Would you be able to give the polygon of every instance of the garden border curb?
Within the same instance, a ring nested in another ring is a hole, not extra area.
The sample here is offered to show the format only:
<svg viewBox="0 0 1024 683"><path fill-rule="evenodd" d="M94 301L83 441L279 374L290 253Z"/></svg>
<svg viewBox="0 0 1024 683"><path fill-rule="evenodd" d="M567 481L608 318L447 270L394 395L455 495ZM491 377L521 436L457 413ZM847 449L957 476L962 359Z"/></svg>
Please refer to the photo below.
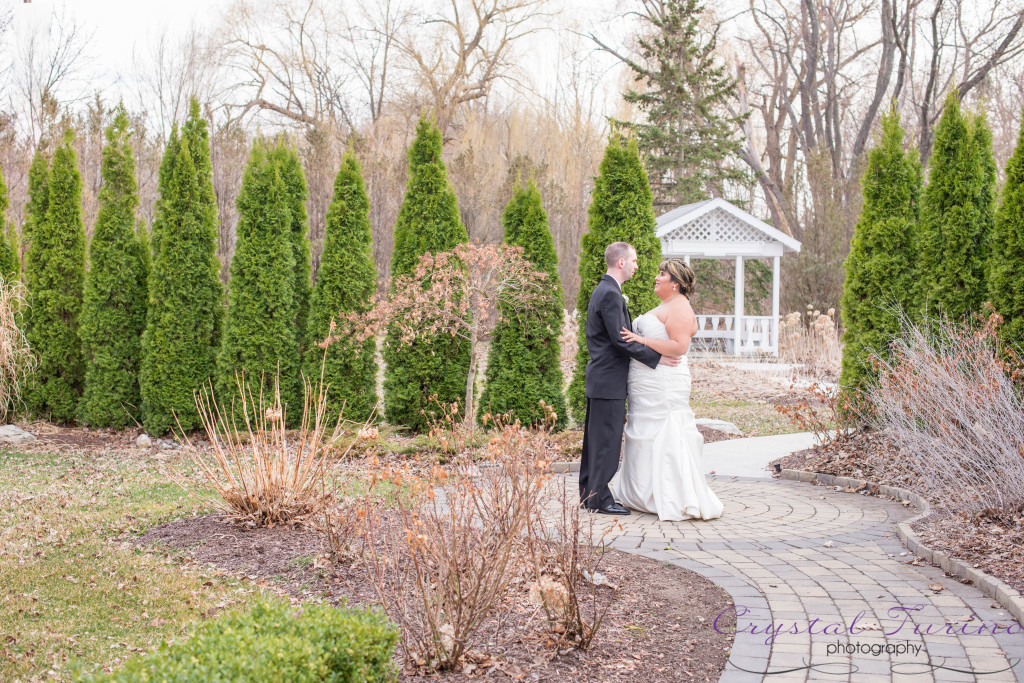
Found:
<svg viewBox="0 0 1024 683"><path fill-rule="evenodd" d="M905 546L919 557L958 578L969 581L985 595L995 600L1013 616L1019 623L1024 624L1024 597L1008 584L942 551L934 550L925 545L913 532L911 525L930 515L931 506L926 499L914 492L894 486L880 485L872 481L800 470L782 469L781 479L836 487L857 489L868 488L871 493L910 502L922 512L905 522L897 523L898 536Z"/></svg>

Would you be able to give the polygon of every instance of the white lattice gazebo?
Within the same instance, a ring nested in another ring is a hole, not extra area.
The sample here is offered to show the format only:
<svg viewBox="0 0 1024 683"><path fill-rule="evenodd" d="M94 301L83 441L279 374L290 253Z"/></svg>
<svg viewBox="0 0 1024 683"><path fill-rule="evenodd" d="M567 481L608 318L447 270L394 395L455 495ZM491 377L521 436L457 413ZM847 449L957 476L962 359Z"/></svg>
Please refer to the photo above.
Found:
<svg viewBox="0 0 1024 683"><path fill-rule="evenodd" d="M780 284L780 262L783 254L801 251L800 242L763 222L745 211L720 198L677 207L657 218L657 235L661 241L663 255L667 258L683 258L688 264L692 258L719 259L735 259L735 302L733 315L697 314L699 330L695 338L708 346L724 341L726 353L778 353ZM744 316L744 258L772 258L772 314L768 316Z"/></svg>

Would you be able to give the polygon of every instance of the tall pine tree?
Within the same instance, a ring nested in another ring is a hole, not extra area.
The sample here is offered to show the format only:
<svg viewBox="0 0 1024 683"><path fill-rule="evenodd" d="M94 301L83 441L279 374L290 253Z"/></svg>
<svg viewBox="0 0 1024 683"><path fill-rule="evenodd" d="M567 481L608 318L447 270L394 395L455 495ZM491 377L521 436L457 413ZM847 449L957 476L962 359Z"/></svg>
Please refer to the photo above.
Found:
<svg viewBox="0 0 1024 683"><path fill-rule="evenodd" d="M377 285L377 278L372 251L372 235L369 214L370 207L360 165L354 153L350 149L345 155L335 180L333 198L326 215L323 250L316 284L312 293L308 323L308 341L304 372L308 379L320 378L322 363L324 381L328 386L328 414L335 415L344 409L344 417L361 422L369 417L377 402L376 381L377 364L375 359L376 339L368 339L358 347L346 339L340 339L325 349L316 345L328 336L332 319L339 314L367 312L372 307Z"/></svg>
<svg viewBox="0 0 1024 683"><path fill-rule="evenodd" d="M29 413L63 423L74 422L83 385L84 370L79 333L79 318L82 307L86 238L82 216L81 192L82 183L73 146L74 136L69 130L55 152L47 189L48 196L45 220L39 221L33 216L30 248L27 256L26 277L29 293L26 336L38 359L38 366L31 379L26 398Z"/></svg>
<svg viewBox="0 0 1024 683"><path fill-rule="evenodd" d="M627 242L637 250L639 268L623 288L631 315L636 316L653 308L659 303L652 287L661 257L661 246L655 231L656 224L648 178L640 159L637 144L633 139L625 143L620 136L613 134L605 152L592 195L593 199L588 212L588 232L581 238L580 285L576 306L580 316L579 341L575 370L569 390L569 406L577 423L582 424L586 411L585 372L589 359L584 321L591 294L607 268L604 257L606 246L617 241Z"/></svg>
<svg viewBox="0 0 1024 683"><path fill-rule="evenodd" d="M105 132L107 143L103 150L102 171L104 182L99 195L100 206L89 250L90 269L86 277L81 329L82 347L86 365L85 389L79 411L80 420L91 427L126 427L140 417L139 368L141 353L141 337L146 325L147 291L145 255L135 231L138 196L127 112L121 104L114 110L114 119Z"/></svg>
<svg viewBox="0 0 1024 683"><path fill-rule="evenodd" d="M917 305L919 311L932 315L939 313L957 319L978 310L986 295L985 260L988 236L986 232L991 223L993 189L987 186L993 178L990 165L991 146L985 149L986 131L981 130L984 121L969 122L961 110L956 92L947 97L942 116L935 130L934 151L930 161L929 181L924 191L918 244Z"/></svg>
<svg viewBox="0 0 1024 683"><path fill-rule="evenodd" d="M905 133L894 111L882 118L881 136L877 145L869 154L867 167L861 180L863 205L845 265L846 275L841 303L845 330L840 386L863 391L876 376L869 358L874 354L885 354L889 341L899 333L899 322L890 309L895 304L905 309L913 302L916 227L920 210L923 171L916 150L905 152L903 146Z"/></svg>
<svg viewBox="0 0 1024 683"><path fill-rule="evenodd" d="M160 198L157 203L150 239L152 250L149 281L149 303L140 376L144 425L152 434L164 434L175 426L175 417L186 432L201 425L192 394L213 376L222 323L222 290L217 255L217 210L212 188L212 174L206 125L199 115L198 103L193 99L180 139L175 127L168 142L160 172Z"/></svg>
<svg viewBox="0 0 1024 683"><path fill-rule="evenodd" d="M7 283L20 279L20 260L18 252L17 235L13 225L8 221L7 212L9 205L9 196L7 187L1 169L0 172L0 276Z"/></svg>
<svg viewBox="0 0 1024 683"><path fill-rule="evenodd" d="M560 359L560 340L564 303L558 272L557 256L539 191L532 179L527 186L517 183L502 216L505 243L524 248L524 257L540 271L548 275L548 296L538 311L525 315L504 305L499 312L501 316L492 336L486 376L486 386L480 401L480 413L511 414L525 424L534 425L543 421L545 414L538 402L543 401L557 413L556 428L563 428L567 419Z"/></svg>
<svg viewBox="0 0 1024 683"><path fill-rule="evenodd" d="M743 188L752 181L740 164L730 163L739 159L741 140L736 132L745 117L730 114L727 104L736 97L737 81L726 74L726 65L717 59L717 30L708 33L700 27L704 8L701 0L660 0L646 5L647 11L641 15L650 29L639 41L639 61L626 60L635 82L643 84L639 90L629 90L623 95L626 101L636 105L645 115L644 122L623 124L634 131L648 171L656 205L675 206L726 195L728 187Z"/></svg>
<svg viewBox="0 0 1024 683"><path fill-rule="evenodd" d="M271 151L264 142L256 142L251 153L237 202L238 212L237 241L230 268L229 299L222 346L218 362L218 394L226 405L239 402L237 379L243 377L255 396L262 381L264 395L272 397L278 376L282 406L286 406L290 424L295 424L302 416L299 345L295 333L295 304L293 290L295 273L290 202L283 175L282 150L280 146Z"/></svg>
<svg viewBox="0 0 1024 683"><path fill-rule="evenodd" d="M417 128L417 134L408 154L410 164L408 185L395 229L391 268L392 277L410 274L416 269L421 254L447 251L469 239L459 213L456 196L448 180L442 156L442 135L433 122L421 118ZM443 403L461 403L464 399L469 367L469 343L459 337L442 334L434 338L418 339L411 345L402 345L395 330L390 330L387 336L384 352L386 371L384 384L386 417L391 424L403 424L415 429L423 429L429 425L421 411L432 412L437 408L428 401L435 393Z"/></svg>
<svg viewBox="0 0 1024 683"><path fill-rule="evenodd" d="M1022 115L1022 125L1018 136L1017 145L1005 169L1005 183L1003 187L1001 201L995 217L988 268L988 296L995 308L1005 318L1001 333L1007 343L1024 347L1024 115Z"/></svg>

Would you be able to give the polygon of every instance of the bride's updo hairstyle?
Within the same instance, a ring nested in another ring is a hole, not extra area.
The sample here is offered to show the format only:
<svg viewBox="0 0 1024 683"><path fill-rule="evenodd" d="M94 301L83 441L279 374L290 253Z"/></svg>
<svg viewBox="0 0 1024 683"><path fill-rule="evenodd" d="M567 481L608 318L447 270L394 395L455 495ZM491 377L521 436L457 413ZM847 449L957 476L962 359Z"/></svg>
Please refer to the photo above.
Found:
<svg viewBox="0 0 1024 683"><path fill-rule="evenodd" d="M667 259L658 265L659 270L669 274L673 282L677 284L680 293L688 297L693 293L695 285L695 273L685 262L679 259Z"/></svg>

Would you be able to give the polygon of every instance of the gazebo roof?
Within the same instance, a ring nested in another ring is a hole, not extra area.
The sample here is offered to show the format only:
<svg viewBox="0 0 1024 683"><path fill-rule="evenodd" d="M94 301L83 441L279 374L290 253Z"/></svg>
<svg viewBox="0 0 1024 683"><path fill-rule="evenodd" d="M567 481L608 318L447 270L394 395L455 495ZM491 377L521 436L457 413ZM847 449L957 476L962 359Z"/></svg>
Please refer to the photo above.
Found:
<svg viewBox="0 0 1024 683"><path fill-rule="evenodd" d="M721 198L715 198L678 207L658 217L656 223L657 235L662 243L663 254L667 256L692 256L714 258L779 256L787 252L799 252L802 246L800 242Z"/></svg>

